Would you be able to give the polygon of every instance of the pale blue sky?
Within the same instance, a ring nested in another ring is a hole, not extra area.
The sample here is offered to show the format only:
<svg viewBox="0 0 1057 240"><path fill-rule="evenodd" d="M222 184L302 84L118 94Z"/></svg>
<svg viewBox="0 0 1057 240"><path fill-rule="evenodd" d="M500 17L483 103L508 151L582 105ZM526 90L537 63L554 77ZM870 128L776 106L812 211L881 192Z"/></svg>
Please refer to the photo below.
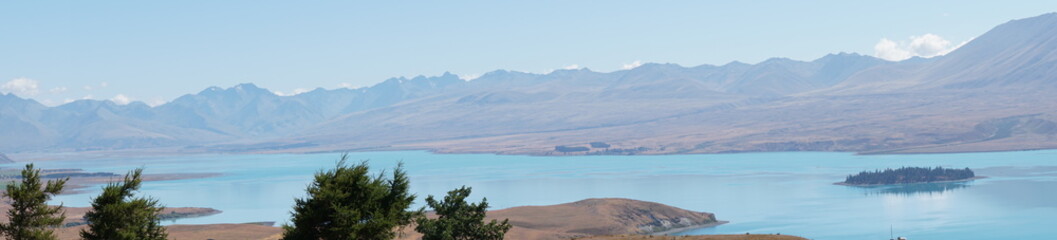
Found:
<svg viewBox="0 0 1057 240"><path fill-rule="evenodd" d="M377 3L280 1L0 1L0 92L11 92L52 105L79 98L109 99L119 94L147 102L162 102L212 86L226 87L245 82L288 93L298 88L368 86L391 77L441 74L446 71L468 77L499 69L539 72L575 65L599 71L613 71L633 62L667 62L690 66L738 61L754 63L776 56L808 61L829 53L850 52L875 55L874 48L883 37L899 44L909 44L911 36L933 34L951 42L950 48L1009 20L1030 17L1057 10L1057 1L578 1L431 1L411 2L381 1Z"/></svg>

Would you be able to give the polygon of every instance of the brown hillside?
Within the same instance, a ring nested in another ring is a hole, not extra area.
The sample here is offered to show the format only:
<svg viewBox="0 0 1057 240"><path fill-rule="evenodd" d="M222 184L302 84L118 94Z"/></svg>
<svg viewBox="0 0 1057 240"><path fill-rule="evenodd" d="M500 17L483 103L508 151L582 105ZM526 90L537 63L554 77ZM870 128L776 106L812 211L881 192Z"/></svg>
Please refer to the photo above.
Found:
<svg viewBox="0 0 1057 240"><path fill-rule="evenodd" d="M703 227L721 223L711 213L691 211L657 203L625 199L610 198L608 199L588 199L570 203L545 206L527 206L491 211L487 214L490 219L509 219L514 228L506 235L506 239L516 240L521 239L566 239L600 235L645 234L655 233L684 228ZM413 228L404 232L408 234L404 239L417 239L421 236L414 232Z"/></svg>
<svg viewBox="0 0 1057 240"><path fill-rule="evenodd" d="M703 227L724 223L716 220L713 214L704 212L695 212L657 203L625 199L588 199L570 203L545 206L526 206L492 211L488 213L489 219L509 219L514 228L505 236L508 240L549 240L568 239L595 236L632 234L648 234L688 228ZM281 235L281 228L249 224L211 224L207 225L173 225L167 227L171 239L278 239ZM165 213L208 214L213 213L217 210L205 208L171 208L164 211ZM78 233L85 225L75 227L61 228L56 231L60 239L78 239ZM79 222L87 208L66 208L67 222ZM421 235L412 226L403 228L404 239L420 239Z"/></svg>

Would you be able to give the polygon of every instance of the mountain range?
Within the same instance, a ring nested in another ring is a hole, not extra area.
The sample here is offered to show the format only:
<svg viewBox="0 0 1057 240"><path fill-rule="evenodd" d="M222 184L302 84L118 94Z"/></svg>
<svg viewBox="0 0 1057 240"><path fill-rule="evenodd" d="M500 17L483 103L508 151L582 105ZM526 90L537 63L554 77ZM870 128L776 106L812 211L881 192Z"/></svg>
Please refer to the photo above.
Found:
<svg viewBox="0 0 1057 240"><path fill-rule="evenodd" d="M832 54L809 62L776 57L756 64L739 63L685 67L673 64L645 64L637 68L605 73L587 69L559 70L546 74L498 70L467 81L449 73L434 77L392 78L373 86L356 89L319 89L292 96L280 96L249 83L226 88L212 87L153 108L137 101L123 106L108 101L80 100L51 108L11 94L0 95L0 152L137 151L188 152L309 152L424 149L439 152L526 154L649 154L766 151L848 151L864 153L911 153L1020 150L1057 148L1057 14L1052 13L1002 24L944 56L892 62L857 54Z"/></svg>

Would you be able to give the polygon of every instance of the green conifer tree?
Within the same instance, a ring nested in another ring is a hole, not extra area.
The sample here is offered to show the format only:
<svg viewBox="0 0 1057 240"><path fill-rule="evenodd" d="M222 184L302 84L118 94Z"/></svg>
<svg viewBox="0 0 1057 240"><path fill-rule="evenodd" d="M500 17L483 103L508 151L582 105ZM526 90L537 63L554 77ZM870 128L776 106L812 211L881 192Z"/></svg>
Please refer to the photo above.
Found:
<svg viewBox="0 0 1057 240"><path fill-rule="evenodd" d="M479 204L468 203L464 200L471 194L471 188L463 186L448 193L440 203L431 196L426 198L427 205L435 211L438 217L434 219L419 217L416 221L418 225L415 230L425 235L422 240L502 240L506 232L512 227L505 218L501 223L493 219L488 224L484 222L488 206L487 199L483 199Z"/></svg>
<svg viewBox="0 0 1057 240"><path fill-rule="evenodd" d="M82 230L80 234L83 239L88 240L163 240L167 238L167 232L160 224L159 214L162 209L157 200L144 197L133 198L135 192L140 188L142 181L141 177L143 169L137 169L125 175L124 180L119 183L111 183L103 188L103 193L93 199L92 208L84 217L88 222L88 227Z"/></svg>
<svg viewBox="0 0 1057 240"><path fill-rule="evenodd" d="M2 196L11 199L11 208L8 212L9 222L0 224L0 236L5 236L9 239L30 240L48 240L57 239L51 228L60 226L65 218L62 212L62 206L48 206L47 201L57 194L61 193L68 179L56 180L50 180L45 184L41 185L40 170L34 168L33 164L27 164L21 172L22 179L20 184L12 183L6 186L6 191Z"/></svg>
<svg viewBox="0 0 1057 240"><path fill-rule="evenodd" d="M303 199L296 199L293 211L291 224L284 226L284 239L293 240L314 239L335 239L378 240L392 239L396 236L395 229L410 224L421 212L408 210L416 197L409 193L409 180L401 164L396 167L389 179L385 178L385 171L373 177L369 175L369 168L366 162L353 165L346 164L348 156L343 154L335 169L318 172L313 182L307 188L308 195Z"/></svg>

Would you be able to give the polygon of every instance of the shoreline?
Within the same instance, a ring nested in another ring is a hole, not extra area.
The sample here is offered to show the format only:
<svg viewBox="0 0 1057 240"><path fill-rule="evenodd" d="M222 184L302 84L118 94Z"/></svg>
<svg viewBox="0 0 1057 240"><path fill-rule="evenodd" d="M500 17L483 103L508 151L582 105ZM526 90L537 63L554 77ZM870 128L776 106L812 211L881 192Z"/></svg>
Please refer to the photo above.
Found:
<svg viewBox="0 0 1057 240"><path fill-rule="evenodd" d="M106 159L125 157L132 158L156 157L197 156L248 155L300 155L354 153L379 152L427 152L431 154L484 154L502 156L560 157L605 156L638 156L695 155L720 155L766 153L802 153L806 152L823 153L841 153L855 155L923 155L950 154L992 153L1013 152L1048 151L1057 151L1057 148L1010 149L1006 150L971 151L929 152L879 152L863 151L859 152L853 151L748 151L726 152L692 153L640 153L628 155L611 154L603 155L587 155L583 154L557 155L547 152L520 152L516 153L497 151L445 151L437 149L423 148L359 148L346 151L336 150L275 151L217 151L213 152L203 151L199 152L181 151L154 151L150 149L110 151L84 151L80 152L74 151L7 153L9 157L13 156L13 163L0 163L1 164L22 164L43 161L65 161L79 159L87 160ZM73 153L82 154L74 157Z"/></svg>
<svg viewBox="0 0 1057 240"><path fill-rule="evenodd" d="M98 191L91 188L108 184L114 182L119 182L123 179L123 175L115 175L116 176L82 178L76 177L69 178L66 189L57 195L68 195L79 194ZM142 181L145 182L166 181L192 179L200 179L217 177L224 175L219 173L163 173L161 174L147 174L143 175ZM43 180L53 180L56 178L43 178Z"/></svg>
<svg viewBox="0 0 1057 240"><path fill-rule="evenodd" d="M886 186L907 185L920 184L943 183L953 183L974 181L975 180L989 178L986 176L977 176L971 178L955 180L939 181L927 182L907 183L885 184L852 184L848 183L840 182L833 183L833 185L847 186L854 187L867 187Z"/></svg>
<svg viewBox="0 0 1057 240"><path fill-rule="evenodd" d="M657 236L662 235L667 235L677 233L684 232L697 229L708 228L717 226L729 223L729 221L722 221L718 220L715 222L704 224L694 225L683 227L678 228L674 228L663 231L650 233L645 235Z"/></svg>

